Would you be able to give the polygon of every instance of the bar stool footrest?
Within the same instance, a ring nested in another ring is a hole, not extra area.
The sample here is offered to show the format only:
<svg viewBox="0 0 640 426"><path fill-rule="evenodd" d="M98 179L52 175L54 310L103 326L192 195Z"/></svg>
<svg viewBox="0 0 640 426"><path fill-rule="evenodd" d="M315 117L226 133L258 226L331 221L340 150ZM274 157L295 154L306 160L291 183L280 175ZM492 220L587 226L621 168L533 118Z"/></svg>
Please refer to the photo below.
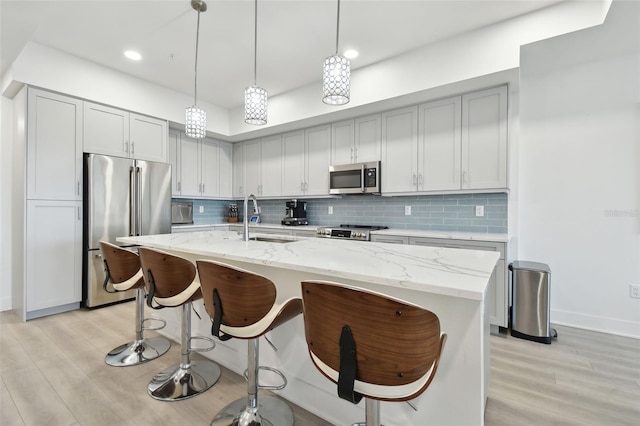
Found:
<svg viewBox="0 0 640 426"><path fill-rule="evenodd" d="M288 382L286 378L282 372L272 367L264 366L259 366L258 369L260 370L264 370L272 372L278 375L282 379L283 383L280 385L263 385L257 384L257 388L260 390L281 390L285 388ZM243 374L245 379L248 380L248 368ZM260 377L260 375L257 376Z"/></svg>
<svg viewBox="0 0 640 426"><path fill-rule="evenodd" d="M137 365L150 361L159 357L167 352L172 344L168 339L161 337L156 337L152 338L148 338L127 343L117 347L110 351L105 357L106 364L117 367L123 367Z"/></svg>
<svg viewBox="0 0 640 426"><path fill-rule="evenodd" d="M204 336L193 336L189 338L189 345L190 351L195 352L206 352L210 351L214 349L216 345L216 343L212 338ZM201 348L195 348L191 347L191 341L193 341L194 340L203 340L209 342L211 345L207 347Z"/></svg>
<svg viewBox="0 0 640 426"><path fill-rule="evenodd" d="M258 409L247 407L247 398L242 398L231 403L221 410L211 422L211 426L240 426L263 425L292 426L294 422L293 412L289 405L277 397L260 395L258 399Z"/></svg>
<svg viewBox="0 0 640 426"><path fill-rule="evenodd" d="M160 318L154 317L143 318L142 323L143 325L142 330L155 331L163 329L166 327L166 320ZM151 326L145 327L144 324L148 321L156 321L161 323L161 325L159 326Z"/></svg>

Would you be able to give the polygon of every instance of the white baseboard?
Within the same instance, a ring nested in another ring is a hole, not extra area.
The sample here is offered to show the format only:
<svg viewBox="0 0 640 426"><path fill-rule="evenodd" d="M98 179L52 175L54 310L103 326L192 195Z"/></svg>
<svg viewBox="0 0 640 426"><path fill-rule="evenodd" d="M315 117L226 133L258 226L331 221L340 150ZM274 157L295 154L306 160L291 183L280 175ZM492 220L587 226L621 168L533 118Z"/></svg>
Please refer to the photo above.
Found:
<svg viewBox="0 0 640 426"><path fill-rule="evenodd" d="M551 323L561 325L593 331L640 339L640 316L637 321L632 321L609 318L587 315L573 312L558 310L551 310Z"/></svg>
<svg viewBox="0 0 640 426"><path fill-rule="evenodd" d="M0 312L7 311L13 309L12 303L12 299L10 297L6 297L4 298L0 298Z"/></svg>

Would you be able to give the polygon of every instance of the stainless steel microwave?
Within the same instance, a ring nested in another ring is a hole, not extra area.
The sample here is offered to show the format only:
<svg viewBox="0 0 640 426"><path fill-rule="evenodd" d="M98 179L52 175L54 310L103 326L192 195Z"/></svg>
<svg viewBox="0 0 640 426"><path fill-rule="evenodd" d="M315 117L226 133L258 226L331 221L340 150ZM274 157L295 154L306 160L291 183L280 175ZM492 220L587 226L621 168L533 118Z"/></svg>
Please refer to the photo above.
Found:
<svg viewBox="0 0 640 426"><path fill-rule="evenodd" d="M380 161L368 162L343 165L329 166L329 190L330 194L380 194Z"/></svg>

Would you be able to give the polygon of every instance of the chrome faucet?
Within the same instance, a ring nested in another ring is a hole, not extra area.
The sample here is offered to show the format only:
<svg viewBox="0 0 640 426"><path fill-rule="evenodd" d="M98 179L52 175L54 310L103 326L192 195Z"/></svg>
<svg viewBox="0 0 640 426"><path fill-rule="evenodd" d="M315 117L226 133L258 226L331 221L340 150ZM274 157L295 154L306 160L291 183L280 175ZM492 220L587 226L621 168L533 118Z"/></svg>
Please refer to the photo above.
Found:
<svg viewBox="0 0 640 426"><path fill-rule="evenodd" d="M244 200L244 209L243 214L244 212L243 223L243 241L249 241L248 216L248 203L249 199L253 199L254 211L256 214L258 211L257 200L253 194L248 194Z"/></svg>

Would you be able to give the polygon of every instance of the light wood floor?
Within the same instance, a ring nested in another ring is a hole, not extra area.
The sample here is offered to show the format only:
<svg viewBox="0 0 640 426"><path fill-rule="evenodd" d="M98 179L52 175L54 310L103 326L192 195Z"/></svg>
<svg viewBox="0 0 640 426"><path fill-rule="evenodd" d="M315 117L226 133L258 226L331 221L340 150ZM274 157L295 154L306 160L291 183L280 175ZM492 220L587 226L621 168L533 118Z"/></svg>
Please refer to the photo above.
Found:
<svg viewBox="0 0 640 426"><path fill-rule="evenodd" d="M13 312L0 312L0 426L27 425L162 425L175 424L208 425L215 413L228 403L243 396L246 389L244 379L224 368L219 382L205 394L177 403L156 402L146 394L146 386L150 378L163 367L180 360L179 344L173 344L171 350L159 360L135 367L117 368L106 366L103 356L112 348L132 338L134 308L129 302L111 307L89 311L79 310L22 323ZM558 326L559 339L550 346L503 336L492 336L491 383L485 418L486 425L640 425L640 340L619 337ZM329 424L294 405L296 425L325 425Z"/></svg>

